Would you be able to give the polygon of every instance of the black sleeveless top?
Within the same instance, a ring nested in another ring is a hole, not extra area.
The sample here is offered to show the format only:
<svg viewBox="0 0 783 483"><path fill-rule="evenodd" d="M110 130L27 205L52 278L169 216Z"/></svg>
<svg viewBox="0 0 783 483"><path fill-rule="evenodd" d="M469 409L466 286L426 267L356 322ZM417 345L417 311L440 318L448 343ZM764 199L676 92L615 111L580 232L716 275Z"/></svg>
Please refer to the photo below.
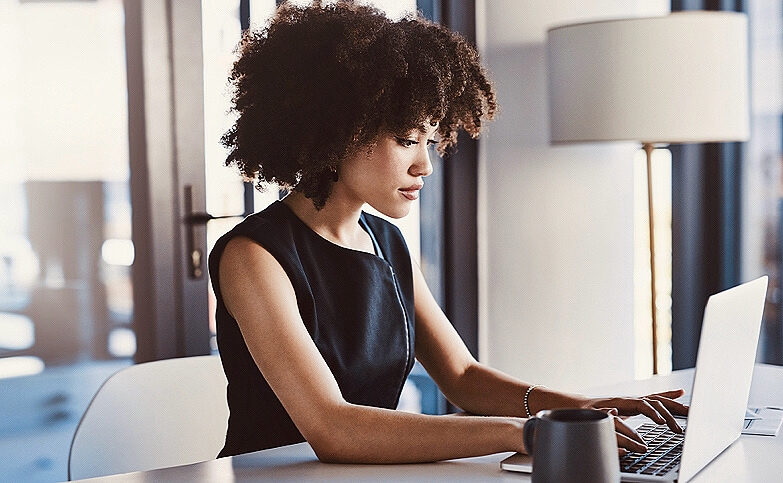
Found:
<svg viewBox="0 0 783 483"><path fill-rule="evenodd" d="M248 217L217 241L210 255L209 268L217 303L216 314L218 347L228 382L227 394L230 413L225 445L219 456L233 455L305 441L252 359L236 321L227 312L221 294L218 272L219 260L229 240L237 236L245 236L260 244L276 258L292 282L300 314L309 333L334 376L345 400L351 403L392 409L396 407L405 380L413 365L414 321L413 283L410 255L402 235L394 225L370 214L362 213L360 223L373 239L377 255L345 248L332 243L314 232L283 203L278 201L262 211Z"/></svg>

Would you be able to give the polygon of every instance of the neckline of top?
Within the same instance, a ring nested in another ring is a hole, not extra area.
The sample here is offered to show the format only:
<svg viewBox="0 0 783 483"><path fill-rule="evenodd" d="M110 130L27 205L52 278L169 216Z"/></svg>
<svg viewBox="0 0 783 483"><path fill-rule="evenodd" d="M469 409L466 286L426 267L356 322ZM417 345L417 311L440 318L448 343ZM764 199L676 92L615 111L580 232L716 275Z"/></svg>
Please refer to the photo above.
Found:
<svg viewBox="0 0 783 483"><path fill-rule="evenodd" d="M334 242L324 237L314 230L306 223L285 203L280 200L273 202L283 207L294 220L305 228L307 232L311 233L316 239L321 240L330 246L353 253L366 255L388 263L376 238L366 219L367 213L362 211L358 222L361 228L370 236L375 252L373 253L344 246Z"/></svg>

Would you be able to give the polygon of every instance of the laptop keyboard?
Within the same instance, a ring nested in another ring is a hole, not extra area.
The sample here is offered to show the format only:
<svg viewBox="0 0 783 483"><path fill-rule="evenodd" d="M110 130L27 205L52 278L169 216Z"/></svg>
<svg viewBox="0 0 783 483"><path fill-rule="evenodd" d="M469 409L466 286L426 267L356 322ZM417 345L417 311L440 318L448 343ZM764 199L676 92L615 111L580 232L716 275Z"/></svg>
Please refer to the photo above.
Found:
<svg viewBox="0 0 783 483"><path fill-rule="evenodd" d="M653 423L646 423L637 428L637 432L642 436L648 448L646 453L636 453L630 452L620 458L621 472L649 475L664 475L679 467L684 435L676 433L664 426Z"/></svg>

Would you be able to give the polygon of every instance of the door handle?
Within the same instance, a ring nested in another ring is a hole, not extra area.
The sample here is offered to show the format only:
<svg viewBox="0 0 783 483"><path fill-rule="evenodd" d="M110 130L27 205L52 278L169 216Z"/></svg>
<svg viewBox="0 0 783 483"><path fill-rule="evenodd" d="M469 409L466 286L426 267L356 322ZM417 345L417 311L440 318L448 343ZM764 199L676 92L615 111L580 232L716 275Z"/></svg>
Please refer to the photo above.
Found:
<svg viewBox="0 0 783 483"><path fill-rule="evenodd" d="M187 227L186 234L186 253L188 268L188 277L192 279L201 279L204 275L204 265L205 261L202 239L198 237L202 232L197 230L197 226L204 226L210 221L215 219L236 218L247 216L246 214L235 215L215 216L205 212L193 212L193 189L192 185L184 185L184 208L185 214L183 222Z"/></svg>

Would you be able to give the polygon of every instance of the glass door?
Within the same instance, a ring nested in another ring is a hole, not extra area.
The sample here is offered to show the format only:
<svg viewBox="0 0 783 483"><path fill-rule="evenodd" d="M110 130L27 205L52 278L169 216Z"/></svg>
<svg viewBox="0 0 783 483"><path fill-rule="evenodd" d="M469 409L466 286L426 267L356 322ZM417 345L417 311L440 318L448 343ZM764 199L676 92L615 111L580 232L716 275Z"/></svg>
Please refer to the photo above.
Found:
<svg viewBox="0 0 783 483"><path fill-rule="evenodd" d="M770 275L769 289L762 327L758 358L760 362L783 365L783 0L749 0L748 13L750 22L751 110L752 135L746 147L742 184L743 199L742 252L742 264L743 278L747 280L763 274Z"/></svg>
<svg viewBox="0 0 783 483"><path fill-rule="evenodd" d="M248 12L244 12L240 0L202 0L202 29L204 56L204 91L205 171L207 182L205 187L207 212L216 217L229 217L210 220L206 232L208 252L212 249L217 239L240 221L246 212L259 211L279 198L276 186L270 186L262 192L245 183L236 170L225 166L227 152L220 143L221 136L230 128L234 118L229 112L231 106L228 79L235 57L235 50L242 36L242 16L246 15L250 25L263 25L274 12L276 7L275 0L256 0L245 3ZM216 299L209 283L209 314L210 344L212 351L216 350L215 333L215 315Z"/></svg>
<svg viewBox="0 0 783 483"><path fill-rule="evenodd" d="M66 479L65 467L71 435L92 394L109 374L132 362L137 342L132 326L133 300L130 270L135 255L131 237L124 9L122 0L98 0L91 2L46 2L3 0L0 4L0 207L0 348L0 475L10 481L56 481Z"/></svg>

